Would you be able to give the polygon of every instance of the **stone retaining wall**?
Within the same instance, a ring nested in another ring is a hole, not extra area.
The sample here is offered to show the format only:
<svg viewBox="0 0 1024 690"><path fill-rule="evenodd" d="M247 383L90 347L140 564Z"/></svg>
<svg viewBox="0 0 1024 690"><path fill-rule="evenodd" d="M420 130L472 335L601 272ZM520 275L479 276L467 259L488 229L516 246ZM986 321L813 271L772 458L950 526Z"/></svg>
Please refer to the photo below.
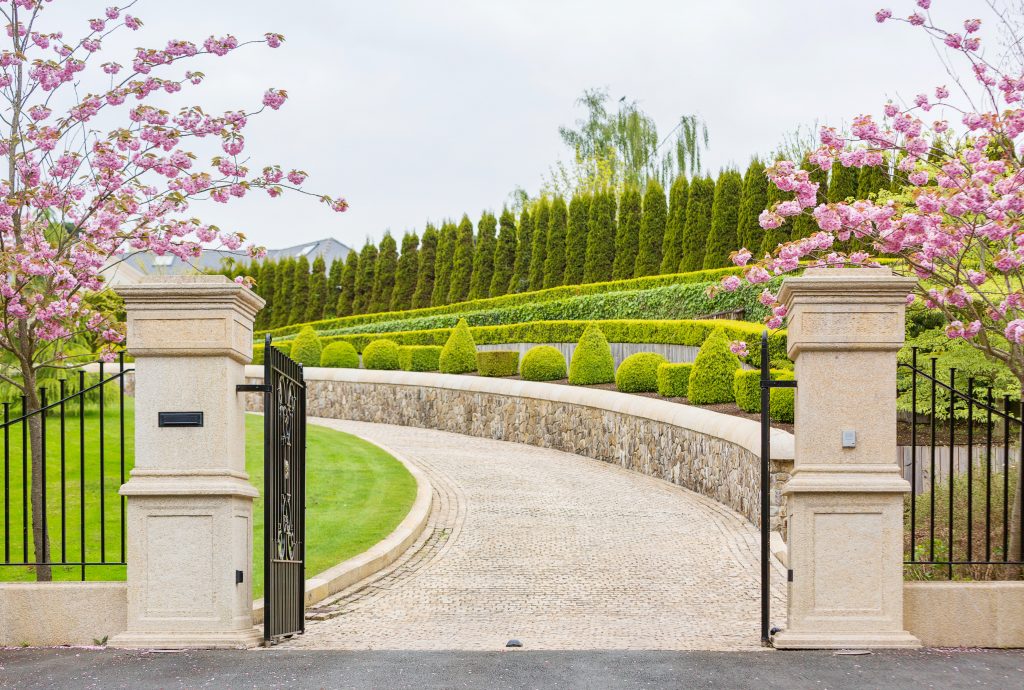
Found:
<svg viewBox="0 0 1024 690"><path fill-rule="evenodd" d="M760 425L754 421L666 401L611 391L515 380L411 372L307 368L307 415L426 428L528 444L583 455L663 479L715 499L759 524ZM781 490L792 468L792 435L779 430L772 430L772 528L784 531L786 516ZM262 395L246 393L248 410L262 411ZM261 381L262 367L247 367L250 382Z"/></svg>

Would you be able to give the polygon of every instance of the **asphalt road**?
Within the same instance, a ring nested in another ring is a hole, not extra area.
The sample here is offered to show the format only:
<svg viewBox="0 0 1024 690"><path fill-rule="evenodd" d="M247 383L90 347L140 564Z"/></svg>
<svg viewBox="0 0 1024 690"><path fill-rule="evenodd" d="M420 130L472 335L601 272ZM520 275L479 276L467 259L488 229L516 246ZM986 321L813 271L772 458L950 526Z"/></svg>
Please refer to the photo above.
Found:
<svg viewBox="0 0 1024 690"><path fill-rule="evenodd" d="M601 652L531 652L525 649L498 652L296 651L287 650L154 652L72 649L0 649L0 688L390 688L788 688L1024 688L1024 652L941 650L844 655L827 652Z"/></svg>

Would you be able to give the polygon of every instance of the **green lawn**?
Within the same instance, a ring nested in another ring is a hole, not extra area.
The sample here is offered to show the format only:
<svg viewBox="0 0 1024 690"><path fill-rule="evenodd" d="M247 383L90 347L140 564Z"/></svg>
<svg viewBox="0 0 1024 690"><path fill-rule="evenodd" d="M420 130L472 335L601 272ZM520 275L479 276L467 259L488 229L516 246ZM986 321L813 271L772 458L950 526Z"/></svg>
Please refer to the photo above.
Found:
<svg viewBox="0 0 1024 690"><path fill-rule="evenodd" d="M390 533L406 515L416 495L416 481L399 462L375 446L346 433L310 425L307 434L307 577L363 551ZM101 488L100 457L98 439L100 412L86 410L84 417L86 445L84 462L79 447L79 413L66 410L63 502L62 497L59 417L47 418L47 514L52 560L80 561L81 492L85 491L85 552L87 561L99 561L104 548L107 560L121 560L121 523L119 418L116 409L107 408L104 415L104 457ZM22 462L22 439L20 429L9 430L9 520L4 517L5 486L0 486L0 529L9 529L10 561L23 561ZM258 415L246 415L246 464L252 483L262 489L263 461L263 419ZM262 596L263 507L261 498L254 505L254 593ZM126 400L125 439L125 476L132 468L134 431L131 399ZM88 580L124 580L125 566L88 566L85 573ZM0 581L34 581L34 570L23 566L0 566ZM81 580L80 566L58 566L53 568L54 580ZM103 529L100 520L101 495L104 503ZM84 489L80 480L84 466ZM7 556L0 552L0 564ZM30 545L28 559L34 558ZM62 502L64 509L62 538Z"/></svg>

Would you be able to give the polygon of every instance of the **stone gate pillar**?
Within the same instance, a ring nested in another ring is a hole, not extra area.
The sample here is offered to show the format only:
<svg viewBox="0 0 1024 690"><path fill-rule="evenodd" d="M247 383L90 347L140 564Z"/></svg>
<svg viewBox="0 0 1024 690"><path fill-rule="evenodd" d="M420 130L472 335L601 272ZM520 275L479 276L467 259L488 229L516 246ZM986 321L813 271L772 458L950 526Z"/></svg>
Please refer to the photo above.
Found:
<svg viewBox="0 0 1024 690"><path fill-rule="evenodd" d="M790 572L787 628L773 638L776 648L914 647L920 644L903 626L903 497L910 489L896 461L896 353L904 341L905 298L916 281L894 276L889 268L839 269L814 268L784 282L779 297L789 309L788 351L796 366L795 457L792 477L783 491L788 494L789 520L788 565Z"/></svg>
<svg viewBox="0 0 1024 690"><path fill-rule="evenodd" d="M127 497L128 630L110 641L113 647L242 647L255 645L261 637L252 622L252 501L258 494L245 473L245 435L242 397L236 394L236 385L244 382L244 365L252 360L252 320L264 303L260 297L222 276L162 276L116 290L126 301L128 351L135 359L135 466L120 493Z"/></svg>

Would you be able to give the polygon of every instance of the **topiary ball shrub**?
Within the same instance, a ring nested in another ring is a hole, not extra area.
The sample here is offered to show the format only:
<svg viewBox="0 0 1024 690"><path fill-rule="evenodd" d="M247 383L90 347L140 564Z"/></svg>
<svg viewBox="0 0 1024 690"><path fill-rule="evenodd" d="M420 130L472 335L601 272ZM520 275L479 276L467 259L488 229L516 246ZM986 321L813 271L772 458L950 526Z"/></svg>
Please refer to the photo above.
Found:
<svg viewBox="0 0 1024 690"><path fill-rule="evenodd" d="M661 363L657 369L657 384L659 394L665 397L685 397L688 392L688 384L692 368L692 363Z"/></svg>
<svg viewBox="0 0 1024 690"><path fill-rule="evenodd" d="M741 409L747 412L756 413L761 412L761 391L760 387L761 371L757 370L737 370L734 375L734 393L737 405ZM792 372L779 369L770 369L770 376L771 380L780 380L786 378L793 379ZM779 389L772 389L772 396L774 391Z"/></svg>
<svg viewBox="0 0 1024 690"><path fill-rule="evenodd" d="M557 348L547 345L538 345L527 351L522 360L520 368L521 375L524 380L535 381L552 381L566 378L566 364L564 356Z"/></svg>
<svg viewBox="0 0 1024 690"><path fill-rule="evenodd" d="M519 352L507 350L492 350L488 351L480 351L476 353L478 373L482 376L499 377L516 375L519 365Z"/></svg>
<svg viewBox="0 0 1024 690"><path fill-rule="evenodd" d="M405 371L429 372L438 371L442 347L426 345L399 346L399 358L400 368Z"/></svg>
<svg viewBox="0 0 1024 690"><path fill-rule="evenodd" d="M458 374L476 371L477 366L476 357L476 346L465 319L461 319L451 333L440 354L439 368L442 373Z"/></svg>
<svg viewBox="0 0 1024 690"><path fill-rule="evenodd" d="M687 399L693 404L715 404L735 401L733 386L735 370L740 369L740 360L729 348L729 340L723 328L719 327L714 330L703 343L694 362L688 385Z"/></svg>
<svg viewBox="0 0 1024 690"><path fill-rule="evenodd" d="M367 344L362 353L363 366L367 369L386 370L399 370L399 346L393 341L386 339L378 339Z"/></svg>
<svg viewBox="0 0 1024 690"><path fill-rule="evenodd" d="M320 363L320 367L345 368L359 368L360 361L359 356L355 349L350 343L342 341L336 341L328 344L322 351Z"/></svg>
<svg viewBox="0 0 1024 690"><path fill-rule="evenodd" d="M639 392L652 392L657 391L658 385L657 372L660 365L668 362L662 355L654 353L636 353L623 360L615 374L615 381L617 389L622 392L632 393Z"/></svg>
<svg viewBox="0 0 1024 690"><path fill-rule="evenodd" d="M304 326L292 342L290 358L304 366L311 367L319 366L322 353L322 346L319 337L312 327Z"/></svg>
<svg viewBox="0 0 1024 690"><path fill-rule="evenodd" d="M769 414L772 421L788 423L793 423L795 418L794 408L795 402L795 388L774 388L770 391ZM794 380L794 372L787 370L778 370L778 377L772 376L777 380Z"/></svg>
<svg viewBox="0 0 1024 690"><path fill-rule="evenodd" d="M569 370L569 383L577 385L588 385L608 383L615 381L614 361L609 344L599 326L592 323L587 325L579 341L571 359Z"/></svg>

